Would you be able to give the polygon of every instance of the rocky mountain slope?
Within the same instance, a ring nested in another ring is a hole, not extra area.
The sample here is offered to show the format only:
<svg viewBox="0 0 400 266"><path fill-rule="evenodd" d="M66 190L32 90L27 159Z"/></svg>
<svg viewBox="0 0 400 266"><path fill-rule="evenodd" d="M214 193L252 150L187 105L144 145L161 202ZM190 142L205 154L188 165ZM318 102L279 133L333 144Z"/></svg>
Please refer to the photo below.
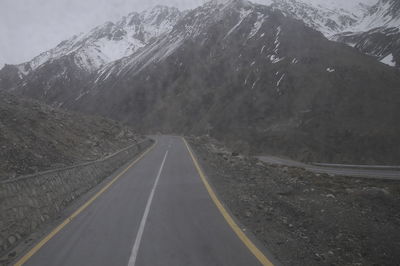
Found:
<svg viewBox="0 0 400 266"><path fill-rule="evenodd" d="M373 6L369 8L363 18L359 22L343 32L339 33L332 37L333 40L339 41L355 47L362 52L373 56L383 63L392 66L400 67L400 2L396 0L381 0Z"/></svg>
<svg viewBox="0 0 400 266"><path fill-rule="evenodd" d="M399 143L397 122L400 105L400 78L397 70L385 66L349 47L329 41L318 32L268 7L243 1L231 1L227 4L219 5L209 3L190 12L177 24L169 34L138 53L106 66L100 73L85 89L80 100L65 103L72 108L105 115L134 124L139 124L150 131L208 133L231 144L252 152L290 155L303 160L349 162L363 162L398 163L399 153L394 147Z"/></svg>
<svg viewBox="0 0 400 266"><path fill-rule="evenodd" d="M118 123L103 118L84 116L55 109L35 101L24 99L5 93L0 93L0 180L44 170L65 166L101 158L106 155L117 151L142 138L130 129Z"/></svg>
<svg viewBox="0 0 400 266"><path fill-rule="evenodd" d="M29 74L19 85L6 86L19 76L8 66L1 76L0 87L25 95L35 97L53 105L105 116L131 123L145 132L208 133L240 149L255 153L269 153L289 156L303 160L336 162L375 163L399 163L400 156L397 147L400 142L398 122L400 91L400 80L398 70L384 65L350 47L327 40L322 34L274 7L255 4L245 1L234 0L221 3L213 1L182 15L172 29L131 55L109 63L86 76L74 67L69 67L67 59L54 60ZM58 76L64 66L81 77L81 82L71 82L69 77L63 78Z"/></svg>
<svg viewBox="0 0 400 266"><path fill-rule="evenodd" d="M400 66L400 28L392 28L378 27L365 32L346 32L338 34L333 36L334 40L347 44L356 48L362 52L369 55L373 56L381 62L390 66L396 67Z"/></svg>

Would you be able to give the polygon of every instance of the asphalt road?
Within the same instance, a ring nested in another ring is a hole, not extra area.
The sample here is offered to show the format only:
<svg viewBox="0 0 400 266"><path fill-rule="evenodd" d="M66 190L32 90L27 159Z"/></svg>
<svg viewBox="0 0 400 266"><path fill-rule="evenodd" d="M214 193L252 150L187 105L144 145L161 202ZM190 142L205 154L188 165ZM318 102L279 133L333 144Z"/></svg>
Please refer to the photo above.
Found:
<svg viewBox="0 0 400 266"><path fill-rule="evenodd" d="M396 166L387 166L365 165L364 166L358 165L331 164L318 164L320 165L307 164L291 160L273 156L259 156L258 158L263 161L268 163L282 165L290 166L301 167L313 172L318 173L324 173L332 175L350 176L357 177L370 178L385 179L400 180L400 169Z"/></svg>
<svg viewBox="0 0 400 266"><path fill-rule="evenodd" d="M190 265L194 266L217 265L241 266L262 265L259 261L226 221L208 193L181 137L158 137L158 142L153 149L132 167L90 205L57 233L26 261L25 265L48 266L61 265L75 266L86 265L107 266L130 265L169 266Z"/></svg>

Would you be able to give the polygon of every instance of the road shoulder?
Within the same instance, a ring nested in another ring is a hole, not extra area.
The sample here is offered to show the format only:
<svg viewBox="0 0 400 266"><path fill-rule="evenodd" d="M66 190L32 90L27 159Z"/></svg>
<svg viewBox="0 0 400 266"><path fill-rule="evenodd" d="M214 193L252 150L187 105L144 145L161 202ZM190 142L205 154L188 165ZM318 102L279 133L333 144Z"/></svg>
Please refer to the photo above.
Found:
<svg viewBox="0 0 400 266"><path fill-rule="evenodd" d="M398 261L400 235L399 231L400 181L393 181L338 177L334 179L324 174L318 176L301 168L272 166L265 164L254 158L233 154L218 142L205 138L191 138L189 141L210 181L220 197L243 225L254 233L275 257L285 265L314 265L329 264L342 265L355 264L368 265L376 263L378 265L397 265Z"/></svg>

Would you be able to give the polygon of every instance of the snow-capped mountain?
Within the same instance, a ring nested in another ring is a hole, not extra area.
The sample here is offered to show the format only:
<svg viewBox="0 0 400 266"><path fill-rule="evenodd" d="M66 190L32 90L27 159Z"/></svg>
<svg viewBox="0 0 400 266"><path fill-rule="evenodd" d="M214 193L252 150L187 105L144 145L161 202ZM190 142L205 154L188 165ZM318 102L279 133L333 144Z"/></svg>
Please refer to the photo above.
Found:
<svg viewBox="0 0 400 266"><path fill-rule="evenodd" d="M366 54L373 56L381 62L391 66L400 66L400 41L399 37L400 21L400 2L397 0L377 0L361 3L357 3L357 1L347 1L348 5L341 1L298 0L271 0L271 6L283 12L284 14L295 18L301 20L309 26L321 32L326 37L332 40L342 42L356 48Z"/></svg>
<svg viewBox="0 0 400 266"><path fill-rule="evenodd" d="M325 1L315 0L267 0L266 4L270 5L275 9L282 11L286 15L301 20L309 26L323 33L325 37L334 41L341 42L356 48L360 51L374 57L381 62L391 66L400 66L400 41L399 37L400 23L400 2L397 0L372 0L360 2L356 1L329 0Z"/></svg>
<svg viewBox="0 0 400 266"><path fill-rule="evenodd" d="M180 15L171 29L155 38L129 55L103 65L91 72L77 66L74 56L64 56L41 65L17 82L18 74L12 66L5 67L0 73L0 88L40 99L48 103L66 108L109 117L129 123L146 132L187 133L209 133L222 140L253 152L267 152L292 156L298 159L361 163L394 162L400 158L398 116L400 109L398 104L400 81L397 69L386 66L348 46L328 40L318 31L276 7L256 4L243 0L213 1Z"/></svg>
<svg viewBox="0 0 400 266"><path fill-rule="evenodd" d="M396 0L379 0L376 4L369 8L363 18L356 24L341 33L339 33L332 37L333 40L343 42L356 48L362 52L375 57L381 62L391 66L395 66L400 67L400 1Z"/></svg>
<svg viewBox="0 0 400 266"><path fill-rule="evenodd" d="M376 4L369 8L359 22L353 27L348 29L349 31L360 32L360 31L365 32L375 28L381 28L379 27L390 28L400 28L400 1L396 0L379 0Z"/></svg>
<svg viewBox="0 0 400 266"><path fill-rule="evenodd" d="M169 32L182 15L178 9L164 6L157 6L149 10L139 13L134 12L116 22L108 22L93 29L88 33L75 36L62 42L54 48L39 55L30 61L19 65L6 65L0 72L0 88L10 91L14 90L23 91L29 96L44 99L56 106L63 104L54 100L60 97L65 99L74 95L73 91L78 91L95 72L105 65L116 60L132 54L150 44L159 37Z"/></svg>
<svg viewBox="0 0 400 266"><path fill-rule="evenodd" d="M116 22L108 22L100 26L95 28L88 33L74 36L72 38L62 42L56 47L39 55L29 62L17 66L24 75L50 61L56 60L68 55L72 55L77 66L89 72L93 72L102 66L108 63L129 55L148 44L161 35L170 31L182 14L178 9L162 6L156 6L155 8L139 13L134 12Z"/></svg>
<svg viewBox="0 0 400 266"><path fill-rule="evenodd" d="M356 12L352 9L348 10L340 8L331 4L322 5L319 3L315 3L305 0L272 0L272 7L276 9L281 10L284 14L295 18L301 20L309 26L319 31L329 38L329 37L342 31L354 25L359 20L360 12Z"/></svg>
<svg viewBox="0 0 400 266"><path fill-rule="evenodd" d="M398 104L400 80L397 70L383 65L351 48L324 38L321 33L271 7L254 4L246 1L234 0L220 4L211 2L189 12L177 23L170 33L130 56L104 66L74 101L65 103L67 107L91 113L104 115L139 126L147 132L204 133L208 129L210 134L231 144L256 152L266 152L288 154L304 160L321 159L328 161L366 162L364 158L389 161L399 155L393 143L400 143L398 135L399 129L395 122L400 111ZM387 151L383 158L378 158L377 147ZM236 142L239 135L242 142Z"/></svg>

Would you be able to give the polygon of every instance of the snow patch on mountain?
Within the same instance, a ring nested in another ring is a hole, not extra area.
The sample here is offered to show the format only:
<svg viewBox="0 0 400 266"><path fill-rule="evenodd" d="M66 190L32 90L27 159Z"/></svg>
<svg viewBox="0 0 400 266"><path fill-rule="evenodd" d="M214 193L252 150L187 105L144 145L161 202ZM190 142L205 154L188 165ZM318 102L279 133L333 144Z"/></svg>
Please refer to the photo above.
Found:
<svg viewBox="0 0 400 266"><path fill-rule="evenodd" d="M277 87L279 87L281 83L285 76L285 73L283 73L279 79L276 84Z"/></svg>
<svg viewBox="0 0 400 266"><path fill-rule="evenodd" d="M387 65L392 66L394 67L395 65L394 59L392 54L390 54L388 55L379 61Z"/></svg>
<svg viewBox="0 0 400 266"><path fill-rule="evenodd" d="M257 15L257 19L253 26L253 28L250 33L248 37L248 39L250 39L254 37L259 31L261 27L265 21L266 17L267 18L264 14L258 13Z"/></svg>
<svg viewBox="0 0 400 266"><path fill-rule="evenodd" d="M225 38L227 37L239 27L246 17L252 13L252 10L247 10L241 9L240 12L240 18L237 24L232 27L230 31L226 34Z"/></svg>

